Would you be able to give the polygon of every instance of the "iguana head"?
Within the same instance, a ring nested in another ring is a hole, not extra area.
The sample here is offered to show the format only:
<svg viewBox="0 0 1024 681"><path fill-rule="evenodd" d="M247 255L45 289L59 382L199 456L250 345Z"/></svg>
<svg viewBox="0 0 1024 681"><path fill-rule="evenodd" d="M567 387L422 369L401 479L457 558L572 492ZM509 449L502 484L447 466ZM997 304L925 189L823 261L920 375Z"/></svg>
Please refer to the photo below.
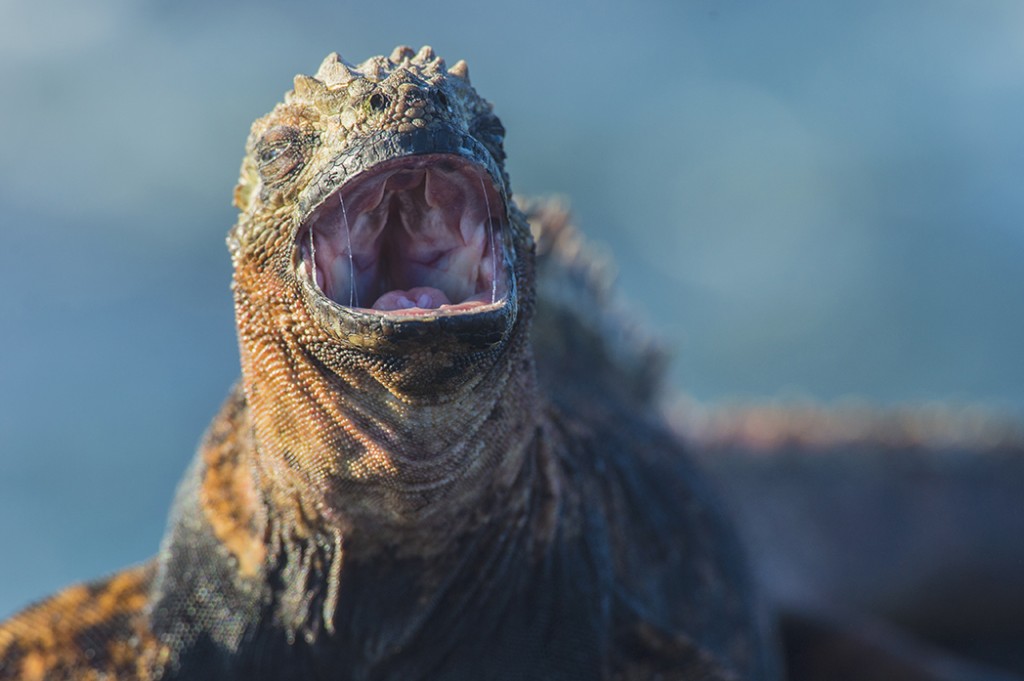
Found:
<svg viewBox="0 0 1024 681"><path fill-rule="evenodd" d="M243 213L229 240L237 270L273 272L277 286L299 295L310 326L339 352L389 360L388 370L379 377L399 390L437 392L438 381L459 383L469 375L438 375L443 362L462 364L480 353L489 354L507 340L519 313L518 283L530 245L528 231L512 217L503 148L504 129L492 109L470 86L465 61L449 67L427 46L417 53L400 46L388 57L375 57L351 67L336 54L328 56L314 77L299 75L283 103L254 124L234 201Z"/></svg>
<svg viewBox="0 0 1024 681"><path fill-rule="evenodd" d="M420 501L495 467L520 406L507 403L532 373L527 338L532 299L532 242L526 221L511 203L503 151L504 129L490 107L471 87L464 61L449 67L429 49L398 48L390 55L349 66L336 53L327 57L314 77L298 75L284 101L253 125L234 200L241 214L228 239L235 269L233 281L245 387L264 461L264 471L294 488L313 493L317 506L329 508L356 486L418 491Z"/></svg>

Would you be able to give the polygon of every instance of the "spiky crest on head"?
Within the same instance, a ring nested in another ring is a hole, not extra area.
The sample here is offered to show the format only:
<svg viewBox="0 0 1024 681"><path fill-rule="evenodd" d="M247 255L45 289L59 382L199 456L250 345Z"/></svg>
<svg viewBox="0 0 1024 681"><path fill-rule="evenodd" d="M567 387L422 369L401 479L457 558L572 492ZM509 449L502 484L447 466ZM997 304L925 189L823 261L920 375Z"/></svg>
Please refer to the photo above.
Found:
<svg viewBox="0 0 1024 681"><path fill-rule="evenodd" d="M468 70L464 60L460 60L450 70L446 66L445 60L437 55L430 46L423 46L418 53L408 46L397 46L388 57L374 56L357 65L349 64L335 51L326 57L313 77L330 88L347 86L355 77L378 82L386 78L399 68L403 68L425 79L438 75L451 75L468 80Z"/></svg>
<svg viewBox="0 0 1024 681"><path fill-rule="evenodd" d="M416 52L408 46L398 46L387 56L374 56L358 64L347 63L336 51L325 58L314 75L296 75L292 89L271 113L254 122L247 147L248 153L235 194L235 205L244 211L251 208L268 184L261 179L257 156L274 128L296 129L303 163L293 166L295 180L304 172L322 168L327 159L317 157L323 153L337 154L349 140L374 132L383 132L392 127L402 132L430 125L432 121L440 119L474 134L481 128L481 139L491 150L499 164L505 159L501 146L504 130L492 121L492 105L478 95L470 83L466 61L460 60L451 67L427 45Z"/></svg>

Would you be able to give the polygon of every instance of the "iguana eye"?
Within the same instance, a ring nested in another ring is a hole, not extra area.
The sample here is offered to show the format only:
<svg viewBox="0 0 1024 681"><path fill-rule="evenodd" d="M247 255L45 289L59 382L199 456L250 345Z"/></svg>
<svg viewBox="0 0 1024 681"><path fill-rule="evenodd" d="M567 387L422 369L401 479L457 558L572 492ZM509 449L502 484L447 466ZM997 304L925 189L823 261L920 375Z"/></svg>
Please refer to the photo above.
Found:
<svg viewBox="0 0 1024 681"><path fill-rule="evenodd" d="M255 154L259 171L264 183L271 186L283 182L301 170L305 163L304 148L304 139L299 130L288 126L277 126L269 130L259 142Z"/></svg>
<svg viewBox="0 0 1024 681"><path fill-rule="evenodd" d="M269 147L260 152L259 159L260 163L265 165L276 159L281 154L283 150L281 147Z"/></svg>

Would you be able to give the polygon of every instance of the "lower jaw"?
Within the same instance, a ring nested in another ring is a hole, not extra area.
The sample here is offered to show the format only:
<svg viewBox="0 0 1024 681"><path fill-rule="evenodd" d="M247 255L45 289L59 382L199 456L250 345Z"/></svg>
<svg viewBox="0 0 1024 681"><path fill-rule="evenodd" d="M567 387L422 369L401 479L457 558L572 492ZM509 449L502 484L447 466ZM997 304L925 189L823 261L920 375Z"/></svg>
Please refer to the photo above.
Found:
<svg viewBox="0 0 1024 681"><path fill-rule="evenodd" d="M420 286L407 290L393 290L381 295L372 306L373 310L388 312L397 312L405 314L429 314L437 311L444 312L456 312L467 311L493 303L497 302L495 291L481 292L458 303L452 303L444 292L437 288L429 286Z"/></svg>

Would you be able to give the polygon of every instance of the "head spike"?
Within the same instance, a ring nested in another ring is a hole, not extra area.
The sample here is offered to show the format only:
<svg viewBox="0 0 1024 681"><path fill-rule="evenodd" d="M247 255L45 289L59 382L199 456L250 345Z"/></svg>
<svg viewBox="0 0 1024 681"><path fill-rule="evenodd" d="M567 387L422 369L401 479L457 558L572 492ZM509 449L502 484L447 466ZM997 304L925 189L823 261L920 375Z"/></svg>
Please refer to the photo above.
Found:
<svg viewBox="0 0 1024 681"><path fill-rule="evenodd" d="M392 69L392 64L388 58L381 56L377 56L367 59L356 67L364 79L365 77L374 81L380 81L386 78Z"/></svg>
<svg viewBox="0 0 1024 681"><path fill-rule="evenodd" d="M328 86L345 85L353 78L353 74L350 68L341 58L337 52L333 52L324 59L319 68L315 77Z"/></svg>
<svg viewBox="0 0 1024 681"><path fill-rule="evenodd" d="M447 69L447 73L469 82L469 76L468 65L465 60L460 60Z"/></svg>
<svg viewBox="0 0 1024 681"><path fill-rule="evenodd" d="M405 61L412 59L415 54L414 50L410 46L400 45L394 49L390 56L390 61L396 64L399 64Z"/></svg>
<svg viewBox="0 0 1024 681"><path fill-rule="evenodd" d="M425 45L418 52L413 59L414 61L426 64L435 60L436 56L432 47Z"/></svg>
<svg viewBox="0 0 1024 681"><path fill-rule="evenodd" d="M308 100L313 98L323 92L326 88L323 82L312 77L300 74L295 76L294 81L294 95L299 98Z"/></svg>

